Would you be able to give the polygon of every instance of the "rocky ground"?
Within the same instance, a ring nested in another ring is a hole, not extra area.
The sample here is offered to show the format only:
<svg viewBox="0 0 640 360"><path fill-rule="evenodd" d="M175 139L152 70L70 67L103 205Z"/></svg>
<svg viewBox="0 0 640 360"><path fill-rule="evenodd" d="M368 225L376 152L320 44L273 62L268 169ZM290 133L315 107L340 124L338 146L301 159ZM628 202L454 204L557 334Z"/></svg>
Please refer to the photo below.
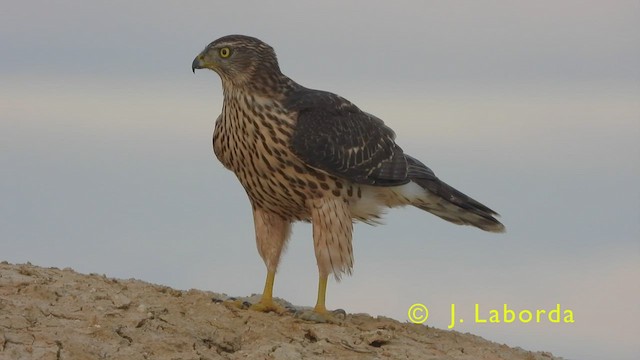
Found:
<svg viewBox="0 0 640 360"><path fill-rule="evenodd" d="M229 302L219 302L223 295L197 290L181 291L136 280L113 279L102 275L83 275L70 269L42 268L30 264L14 265L3 262L0 266L0 359L251 359L507 359L546 360L559 359L548 353L535 353L494 343L473 335L437 329L364 314L349 314L341 325L309 323L290 315L265 314L229 306Z"/></svg>

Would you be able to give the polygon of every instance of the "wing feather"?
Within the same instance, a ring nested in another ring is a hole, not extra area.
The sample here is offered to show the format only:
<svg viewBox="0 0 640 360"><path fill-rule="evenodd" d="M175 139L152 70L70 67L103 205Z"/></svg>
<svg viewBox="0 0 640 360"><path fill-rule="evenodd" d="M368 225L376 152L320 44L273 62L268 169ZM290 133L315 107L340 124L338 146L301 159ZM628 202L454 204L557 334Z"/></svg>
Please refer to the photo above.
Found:
<svg viewBox="0 0 640 360"><path fill-rule="evenodd" d="M338 177L347 179L356 183L383 186L394 186L409 183L407 161L402 150L395 142L395 133L378 118L361 110L349 101L332 93L301 88L289 96L286 106L289 110L297 113L297 121L290 143L292 151L309 166L321 170Z"/></svg>

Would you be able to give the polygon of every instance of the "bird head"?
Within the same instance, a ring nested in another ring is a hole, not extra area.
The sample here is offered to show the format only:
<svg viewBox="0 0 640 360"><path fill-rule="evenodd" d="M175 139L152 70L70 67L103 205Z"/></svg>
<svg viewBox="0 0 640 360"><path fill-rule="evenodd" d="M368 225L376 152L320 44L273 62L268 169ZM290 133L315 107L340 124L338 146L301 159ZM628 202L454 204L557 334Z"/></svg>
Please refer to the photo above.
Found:
<svg viewBox="0 0 640 360"><path fill-rule="evenodd" d="M223 84L228 83L237 86L242 86L248 83L259 73L270 74L280 74L280 72L275 53L272 47L256 38L242 35L230 35L218 39L209 44L193 61L191 70L195 73L195 69L210 69L218 73L222 80Z"/></svg>

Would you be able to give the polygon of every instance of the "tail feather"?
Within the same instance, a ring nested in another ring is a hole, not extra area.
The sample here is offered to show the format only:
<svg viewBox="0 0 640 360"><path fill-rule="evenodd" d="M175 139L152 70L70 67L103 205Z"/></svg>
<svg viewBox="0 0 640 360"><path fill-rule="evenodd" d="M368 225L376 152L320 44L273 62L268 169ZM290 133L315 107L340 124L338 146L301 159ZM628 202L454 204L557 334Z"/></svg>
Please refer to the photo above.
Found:
<svg viewBox="0 0 640 360"><path fill-rule="evenodd" d="M428 195L424 198L418 198L411 204L453 223L464 225L471 225L486 231L495 232L504 232L505 228L503 224L495 218L498 214L488 207L459 191L437 178L432 170L416 159L410 156L406 155L408 166L408 176L411 181L417 184L427 191Z"/></svg>

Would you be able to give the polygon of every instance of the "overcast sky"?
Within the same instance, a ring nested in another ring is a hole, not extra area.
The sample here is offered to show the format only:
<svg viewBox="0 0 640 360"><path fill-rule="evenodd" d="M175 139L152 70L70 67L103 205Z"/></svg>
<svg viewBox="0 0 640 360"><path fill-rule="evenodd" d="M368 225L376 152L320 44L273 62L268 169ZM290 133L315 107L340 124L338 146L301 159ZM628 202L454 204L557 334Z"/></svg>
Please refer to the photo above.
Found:
<svg viewBox="0 0 640 360"><path fill-rule="evenodd" d="M0 12L0 196L0 260L70 268L122 278L132 277L181 289L196 288L243 296L262 290L266 270L255 248L250 206L238 181L212 156L211 133L222 102L220 79L211 71L190 72L191 61L211 40L236 32L258 37L275 47L283 72L305 86L339 93L396 129L400 146L432 168L440 178L501 213L508 232L502 236L450 224L417 209L393 209L382 226L355 225L355 275L328 286L327 307L387 316L406 322L409 305L423 302L431 311L427 325L447 328L451 303L469 320L455 329L531 350L546 350L569 359L635 359L640 350L640 310L640 93L640 3L636 1L439 1L435 2L381 1L266 2L82 1L13 2L4 3ZM297 305L314 305L317 274L309 224L298 224L276 279L275 294ZM477 324L471 321L475 303L484 308L553 309L558 303L574 312L575 324Z"/></svg>

